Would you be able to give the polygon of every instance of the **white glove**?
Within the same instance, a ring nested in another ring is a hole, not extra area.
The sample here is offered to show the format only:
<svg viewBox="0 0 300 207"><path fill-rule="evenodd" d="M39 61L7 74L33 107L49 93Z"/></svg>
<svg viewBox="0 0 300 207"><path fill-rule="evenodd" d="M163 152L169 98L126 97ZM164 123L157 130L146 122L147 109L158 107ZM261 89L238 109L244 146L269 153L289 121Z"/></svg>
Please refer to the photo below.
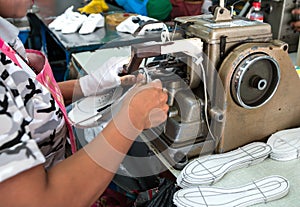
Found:
<svg viewBox="0 0 300 207"><path fill-rule="evenodd" d="M136 30L140 27L140 25L138 21L144 21L145 23L148 21L159 21L156 19L140 15L136 16L131 16L129 17L125 20L120 23L116 28L117 31L119 32L123 32L127 33L134 34ZM164 24L160 22L156 23L150 24L144 26L138 34L139 35L144 35L146 31L150 31L152 30L156 31L158 29L163 29L163 26ZM136 22L134 21L135 19L136 21Z"/></svg>
<svg viewBox="0 0 300 207"><path fill-rule="evenodd" d="M80 78L79 79L80 86L84 96L99 95L105 94L106 93L110 90L120 85L121 83L120 77L117 75L122 72L124 63L125 65L129 61L128 57L112 57L107 61L99 68L90 74L87 75Z"/></svg>

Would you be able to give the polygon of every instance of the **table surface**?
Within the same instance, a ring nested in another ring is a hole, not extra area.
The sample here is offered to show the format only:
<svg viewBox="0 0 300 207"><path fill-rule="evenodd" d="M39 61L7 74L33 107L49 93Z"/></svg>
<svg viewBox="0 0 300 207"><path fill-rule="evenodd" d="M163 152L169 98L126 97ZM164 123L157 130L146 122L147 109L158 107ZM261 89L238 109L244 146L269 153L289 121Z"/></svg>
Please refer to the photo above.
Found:
<svg viewBox="0 0 300 207"><path fill-rule="evenodd" d="M82 70L87 74L91 73L92 72L96 69L100 67L105 61L112 57L126 57L130 58L131 52L131 47L129 46L123 46L125 47L120 47L108 48L92 51L81 52L72 54L73 59L75 60L78 66Z"/></svg>
<svg viewBox="0 0 300 207"><path fill-rule="evenodd" d="M82 35L78 33L68 34L63 34L59 31L56 31L50 28L49 30L61 44L66 50L70 50L72 52L77 52L81 50L80 48L86 48L81 51L89 50L87 49L91 48L93 50L104 47L114 47L127 46L132 44L144 42L145 40L149 41L153 40L156 41L160 39L160 33L153 33L135 37L133 35L125 33L117 32L114 27L105 24L105 27L97 28L92 34ZM43 0L36 0L36 4L40 10L37 15L42 21L46 26L58 16L62 14L66 9L72 5L74 6L73 12L78 10L76 9L84 6L83 1L73 0L55 0L51 1ZM111 13L116 12L123 12L123 10L118 7L109 4L109 11L103 14L104 16Z"/></svg>

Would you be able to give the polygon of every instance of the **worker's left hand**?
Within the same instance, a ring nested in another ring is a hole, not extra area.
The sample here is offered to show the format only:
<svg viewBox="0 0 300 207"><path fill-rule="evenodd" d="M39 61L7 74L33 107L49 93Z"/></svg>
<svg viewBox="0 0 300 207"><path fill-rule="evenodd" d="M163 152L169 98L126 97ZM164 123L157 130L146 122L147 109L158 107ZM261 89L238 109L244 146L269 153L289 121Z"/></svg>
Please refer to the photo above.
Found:
<svg viewBox="0 0 300 207"><path fill-rule="evenodd" d="M84 96L98 95L103 94L116 87L120 85L131 85L135 83L137 78L133 75L127 75L120 77L117 75L122 72L123 68L123 65L128 63L129 59L126 57L112 57L107 61L99 68L90 74L84 76L79 79L80 86Z"/></svg>

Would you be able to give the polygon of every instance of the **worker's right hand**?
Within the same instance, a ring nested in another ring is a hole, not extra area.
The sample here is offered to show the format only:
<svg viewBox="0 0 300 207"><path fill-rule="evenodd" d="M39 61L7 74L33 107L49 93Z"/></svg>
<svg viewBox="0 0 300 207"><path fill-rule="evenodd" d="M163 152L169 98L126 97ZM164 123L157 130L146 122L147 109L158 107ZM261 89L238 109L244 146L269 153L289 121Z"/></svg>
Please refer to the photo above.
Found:
<svg viewBox="0 0 300 207"><path fill-rule="evenodd" d="M139 134L142 130L158 126L162 123L167 119L167 114L169 107L167 104L168 95L166 90L162 88L162 84L160 80L155 80L147 84L134 87L129 91L122 102L122 104L113 120L116 126L119 130L124 135L129 138L135 136L133 135Z"/></svg>

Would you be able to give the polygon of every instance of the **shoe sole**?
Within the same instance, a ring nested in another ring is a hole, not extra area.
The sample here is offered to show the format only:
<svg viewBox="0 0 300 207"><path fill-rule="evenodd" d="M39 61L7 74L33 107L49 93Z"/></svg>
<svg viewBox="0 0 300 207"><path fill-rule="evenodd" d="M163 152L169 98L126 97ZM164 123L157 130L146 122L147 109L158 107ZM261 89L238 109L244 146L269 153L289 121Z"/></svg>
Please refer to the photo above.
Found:
<svg viewBox="0 0 300 207"><path fill-rule="evenodd" d="M210 155L198 158L192 161L186 165L177 178L177 183L181 188L188 187L194 185L210 185L216 182L222 178L227 172L259 163L268 157L272 150L268 144L261 142L254 142L249 144L232 151L226 153Z"/></svg>
<svg viewBox="0 0 300 207"><path fill-rule="evenodd" d="M265 203L282 198L289 193L289 182L285 178L280 176L274 175L262 179L239 187L233 188L221 188L206 186L193 187L182 189L174 193L173 200L174 204L178 207L213 207L233 207L231 206L239 207L243 207L252 205L260 203Z"/></svg>

